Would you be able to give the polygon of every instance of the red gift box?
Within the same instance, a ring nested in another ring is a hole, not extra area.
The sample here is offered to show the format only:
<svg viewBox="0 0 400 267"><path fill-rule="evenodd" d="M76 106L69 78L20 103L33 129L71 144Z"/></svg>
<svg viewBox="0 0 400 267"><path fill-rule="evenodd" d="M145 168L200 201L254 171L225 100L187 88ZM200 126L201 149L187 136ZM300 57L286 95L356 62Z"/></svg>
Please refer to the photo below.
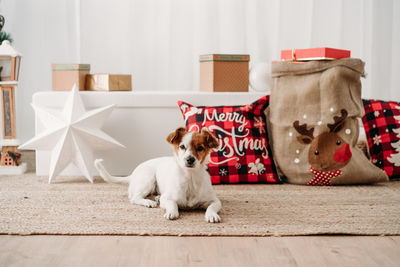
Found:
<svg viewBox="0 0 400 267"><path fill-rule="evenodd" d="M281 50L281 60L303 61L314 60L331 60L345 58L350 58L351 52L350 50L346 50L323 47L321 48L298 49L286 50Z"/></svg>

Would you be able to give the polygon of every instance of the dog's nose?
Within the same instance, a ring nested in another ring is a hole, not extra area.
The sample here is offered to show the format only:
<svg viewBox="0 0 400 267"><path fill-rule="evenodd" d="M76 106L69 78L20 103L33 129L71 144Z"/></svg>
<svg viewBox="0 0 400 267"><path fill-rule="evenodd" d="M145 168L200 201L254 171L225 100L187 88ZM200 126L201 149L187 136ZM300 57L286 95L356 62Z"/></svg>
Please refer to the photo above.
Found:
<svg viewBox="0 0 400 267"><path fill-rule="evenodd" d="M189 156L189 158L188 156L186 160L189 165L191 165L195 162L195 158L193 156Z"/></svg>

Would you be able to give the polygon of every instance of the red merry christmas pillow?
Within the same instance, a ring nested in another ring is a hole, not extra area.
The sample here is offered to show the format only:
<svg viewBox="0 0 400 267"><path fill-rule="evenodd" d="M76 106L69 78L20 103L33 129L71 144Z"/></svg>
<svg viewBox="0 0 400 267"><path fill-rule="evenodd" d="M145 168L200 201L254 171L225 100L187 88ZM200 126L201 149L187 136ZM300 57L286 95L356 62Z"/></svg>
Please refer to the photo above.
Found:
<svg viewBox="0 0 400 267"><path fill-rule="evenodd" d="M178 101L179 106L185 120L186 126L188 131L200 131L205 127L215 135L219 141L220 145L217 151L212 152L210 156L209 167L210 176L213 184L226 183L277 183L279 180L274 163L271 157L271 151L268 142L264 112L269 103L269 96L264 96L252 104L241 106L218 106L212 107L200 106L196 107L188 103L182 101Z"/></svg>
<svg viewBox="0 0 400 267"><path fill-rule="evenodd" d="M400 179L400 103L394 102L389 102L377 100L363 100L365 114L362 119L368 142L372 162L386 172L390 179Z"/></svg>

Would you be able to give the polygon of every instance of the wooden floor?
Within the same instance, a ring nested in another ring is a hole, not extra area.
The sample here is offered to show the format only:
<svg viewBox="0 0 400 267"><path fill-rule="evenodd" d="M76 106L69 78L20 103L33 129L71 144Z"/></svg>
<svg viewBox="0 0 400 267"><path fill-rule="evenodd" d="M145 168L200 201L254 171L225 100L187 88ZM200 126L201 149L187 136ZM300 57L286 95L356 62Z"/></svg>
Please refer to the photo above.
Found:
<svg viewBox="0 0 400 267"><path fill-rule="evenodd" d="M323 236L299 237L152 237L130 236L16 236L0 235L0 266L146 266L278 266L400 266L400 236L385 237Z"/></svg>

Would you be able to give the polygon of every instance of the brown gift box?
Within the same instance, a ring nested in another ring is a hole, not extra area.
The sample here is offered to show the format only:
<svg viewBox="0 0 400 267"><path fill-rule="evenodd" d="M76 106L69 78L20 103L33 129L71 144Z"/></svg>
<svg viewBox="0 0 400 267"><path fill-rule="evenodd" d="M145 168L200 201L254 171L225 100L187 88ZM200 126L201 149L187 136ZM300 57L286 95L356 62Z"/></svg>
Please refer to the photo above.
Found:
<svg viewBox="0 0 400 267"><path fill-rule="evenodd" d="M90 74L86 76L86 90L99 91L128 91L132 90L131 79L131 75L127 75L105 74Z"/></svg>
<svg viewBox="0 0 400 267"><path fill-rule="evenodd" d="M74 84L76 84L79 90L85 90L85 80L86 76L90 71L90 64L52 64L52 90L59 91L71 90Z"/></svg>
<svg viewBox="0 0 400 267"><path fill-rule="evenodd" d="M249 65L250 55L238 55L216 54L212 54L208 55L200 55L200 91L213 92L247 92L249 84Z"/></svg>

